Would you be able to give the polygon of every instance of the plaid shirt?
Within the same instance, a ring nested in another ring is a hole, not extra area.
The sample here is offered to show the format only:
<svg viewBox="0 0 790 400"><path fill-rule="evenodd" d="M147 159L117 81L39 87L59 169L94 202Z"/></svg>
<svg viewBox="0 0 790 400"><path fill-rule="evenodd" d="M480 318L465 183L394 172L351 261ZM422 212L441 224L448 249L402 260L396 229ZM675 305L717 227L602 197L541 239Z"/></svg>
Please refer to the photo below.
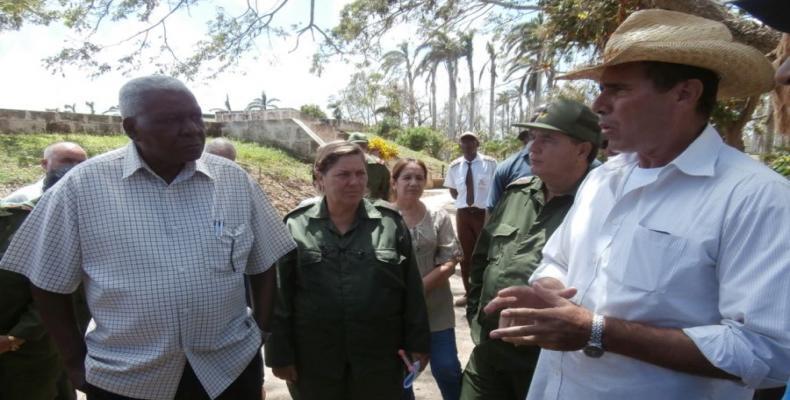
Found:
<svg viewBox="0 0 790 400"><path fill-rule="evenodd" d="M243 274L261 274L296 245L258 185L233 162L209 155L186 165L169 186L143 162L132 143L125 147L94 158L79 165L45 194L12 242L0 264L1 268L25 274L38 288L59 293L71 293L83 281L93 320L86 337L88 353L85 364L88 383L121 395L138 398L172 399L187 359L209 395L215 397L234 381L260 348L260 333L246 306Z"/></svg>

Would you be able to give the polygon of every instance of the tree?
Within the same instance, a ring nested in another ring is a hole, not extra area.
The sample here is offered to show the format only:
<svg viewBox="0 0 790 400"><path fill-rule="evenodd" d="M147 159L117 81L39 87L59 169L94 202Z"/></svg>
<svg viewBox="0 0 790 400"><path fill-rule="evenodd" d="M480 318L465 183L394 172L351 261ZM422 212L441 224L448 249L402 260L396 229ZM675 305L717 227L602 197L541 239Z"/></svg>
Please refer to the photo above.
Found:
<svg viewBox="0 0 790 400"><path fill-rule="evenodd" d="M212 112L231 112L232 108L229 100L229 96L230 95L226 94L226 98L224 102L224 108L213 108L209 110ZM272 99L275 100L277 99Z"/></svg>
<svg viewBox="0 0 790 400"><path fill-rule="evenodd" d="M389 51L382 56L382 69L386 75L397 69L403 69L404 77L408 93L408 126L413 128L416 114L415 107L416 102L414 94L414 87L415 73L414 71L416 54L411 54L408 42L402 42L396 50Z"/></svg>
<svg viewBox="0 0 790 400"><path fill-rule="evenodd" d="M339 100L335 100L331 97L329 102L328 107L331 111L334 119L339 121L343 119L342 108L342 102Z"/></svg>
<svg viewBox="0 0 790 400"><path fill-rule="evenodd" d="M495 133L495 94L497 73L496 72L496 52L492 42L487 42L486 49L489 56L489 61L483 67L480 72L480 78L481 78L487 64L488 65L490 78L489 101L489 129L488 127L489 137L493 138Z"/></svg>
<svg viewBox="0 0 790 400"><path fill-rule="evenodd" d="M253 110L257 109L265 111L270 108L278 108L273 104L279 102L279 99L275 98L270 98L267 96L265 91L261 91L261 97L255 99L247 105L246 110L247 111ZM229 102L226 97L226 105L229 106Z"/></svg>
<svg viewBox="0 0 790 400"><path fill-rule="evenodd" d="M470 92L469 93L469 129L473 131L477 129L475 115L476 110L475 95L473 57L473 42L475 31L473 30L466 33L462 33L460 37L462 48L461 50L463 55L467 62L467 67L469 75Z"/></svg>
<svg viewBox="0 0 790 400"><path fill-rule="evenodd" d="M76 103L72 104L66 104L63 106L66 113L67 112L72 113L76 113Z"/></svg>
<svg viewBox="0 0 790 400"><path fill-rule="evenodd" d="M448 76L449 95L448 100L448 137L454 139L457 134L456 104L457 98L458 60L463 54L461 46L458 40L451 39L446 32L437 31L433 33L430 39L419 47L417 51L424 50L428 52L423 59L429 66L433 63L442 63L446 68Z"/></svg>
<svg viewBox="0 0 790 400"><path fill-rule="evenodd" d="M40 24L45 25L58 17L58 13L48 8L47 0L15 0L13 1L5 1L0 4L0 32L4 30L19 30L25 22L35 24Z"/></svg>
<svg viewBox="0 0 790 400"><path fill-rule="evenodd" d="M429 49L418 64L416 70L416 75L426 75L426 86L429 86L429 112L431 120L431 128L435 130L437 127L437 111L436 88L436 75L439 63L441 62L437 54L433 54ZM417 53L427 48L423 45L417 48Z"/></svg>
<svg viewBox="0 0 790 400"><path fill-rule="evenodd" d="M302 105L300 109L300 113L316 119L327 119L327 115L318 105L312 104L305 104L307 105Z"/></svg>
<svg viewBox="0 0 790 400"><path fill-rule="evenodd" d="M85 104L89 109L90 110L90 114L95 114L95 102L90 101L86 101Z"/></svg>

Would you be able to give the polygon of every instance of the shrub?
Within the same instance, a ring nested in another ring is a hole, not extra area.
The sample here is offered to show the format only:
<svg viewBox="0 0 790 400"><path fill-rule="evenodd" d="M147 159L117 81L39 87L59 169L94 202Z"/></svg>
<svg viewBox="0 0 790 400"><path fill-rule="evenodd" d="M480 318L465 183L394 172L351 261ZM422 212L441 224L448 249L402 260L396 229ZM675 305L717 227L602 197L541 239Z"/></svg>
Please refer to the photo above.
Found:
<svg viewBox="0 0 790 400"><path fill-rule="evenodd" d="M790 178L790 153L781 152L783 153L778 153L771 154L765 157L765 160L769 167L778 173L786 177Z"/></svg>
<svg viewBox="0 0 790 400"><path fill-rule="evenodd" d="M396 139L397 143L416 151L424 151L434 157L439 158L442 151L447 145L449 141L442 134L427 127L406 128Z"/></svg>
<svg viewBox="0 0 790 400"><path fill-rule="evenodd" d="M389 139L393 139L398 136L401 132L400 128L400 124L398 120L392 117L388 116L384 118L373 127L374 133L379 136Z"/></svg>
<svg viewBox="0 0 790 400"><path fill-rule="evenodd" d="M302 114L318 119L327 119L327 116L323 110L321 110L320 106L313 104L307 104L301 106L300 111Z"/></svg>

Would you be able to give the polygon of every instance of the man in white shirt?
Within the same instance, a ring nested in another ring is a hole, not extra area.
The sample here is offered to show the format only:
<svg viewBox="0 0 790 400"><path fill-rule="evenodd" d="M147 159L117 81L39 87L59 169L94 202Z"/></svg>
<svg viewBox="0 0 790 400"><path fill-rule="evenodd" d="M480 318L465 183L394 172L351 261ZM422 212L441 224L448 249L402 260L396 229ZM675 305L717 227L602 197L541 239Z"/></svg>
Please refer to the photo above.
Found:
<svg viewBox="0 0 790 400"><path fill-rule="evenodd" d="M733 42L728 29L718 22L671 11L645 9L628 17L607 42L603 64L573 72L568 77L596 79L602 90L592 107L601 117L600 125L613 149L622 153L591 172L580 188L571 211L544 247L543 261L530 280L532 286L505 288L486 308L487 313L502 308L502 327L490 335L518 344L540 345L543 349L527 399L700 399L751 400L754 389L782 385L790 374L790 247L786 226L790 218L790 183L768 168L725 144L708 121L718 93L719 98L755 96L772 88L773 67L756 49Z"/></svg>
<svg viewBox="0 0 790 400"><path fill-rule="evenodd" d="M471 266L471 256L476 242L482 230L485 220L487 202L496 169L496 159L477 152L480 143L478 136L472 132L465 132L459 138L460 146L463 155L450 163L444 182L444 186L449 188L451 196L455 199L456 213L456 228L464 256L460 264L465 294L455 302L455 306L465 306L470 286L469 277Z"/></svg>
<svg viewBox="0 0 790 400"><path fill-rule="evenodd" d="M161 75L133 79L122 87L119 98L124 130L132 141L127 146L92 158L74 168L44 195L17 234L0 262L0 268L27 275L38 311L62 355L72 383L90 399L248 399L261 397L262 365L260 350L272 309L275 281L274 262L296 245L259 186L236 163L204 152L205 133L201 110L193 94L179 80ZM85 337L78 331L69 295L82 282L93 319ZM246 305L243 276L249 276L254 300L253 314Z"/></svg>
<svg viewBox="0 0 790 400"><path fill-rule="evenodd" d="M77 144L72 142L56 142L46 147L43 154L40 164L45 174L67 166L73 166L87 160L87 154L83 148ZM43 190L44 177L32 184L22 187L1 200L0 203L5 204L18 204L37 200L43 194Z"/></svg>

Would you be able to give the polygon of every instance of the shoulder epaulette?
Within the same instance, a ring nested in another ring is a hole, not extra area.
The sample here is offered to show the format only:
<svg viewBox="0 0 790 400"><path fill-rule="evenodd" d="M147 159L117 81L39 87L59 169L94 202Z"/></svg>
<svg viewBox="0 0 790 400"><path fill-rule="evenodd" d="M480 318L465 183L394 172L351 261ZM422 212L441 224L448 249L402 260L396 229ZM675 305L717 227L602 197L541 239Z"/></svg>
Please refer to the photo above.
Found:
<svg viewBox="0 0 790 400"><path fill-rule="evenodd" d="M284 216L283 221L285 221L289 219L289 218L298 214L317 204L319 202L311 202L313 203L309 203L298 206L290 211Z"/></svg>
<svg viewBox="0 0 790 400"><path fill-rule="evenodd" d="M534 178L537 178L534 176L528 176L526 177L518 178L507 185L506 188L509 188L517 186L523 186L531 183Z"/></svg>
<svg viewBox="0 0 790 400"><path fill-rule="evenodd" d="M376 208L382 210L386 210L397 214L401 213L390 203L384 200L379 199L374 202L373 203L373 204Z"/></svg>
<svg viewBox="0 0 790 400"><path fill-rule="evenodd" d="M463 157L453 160L449 165L449 167L452 167L461 163L463 159Z"/></svg>

